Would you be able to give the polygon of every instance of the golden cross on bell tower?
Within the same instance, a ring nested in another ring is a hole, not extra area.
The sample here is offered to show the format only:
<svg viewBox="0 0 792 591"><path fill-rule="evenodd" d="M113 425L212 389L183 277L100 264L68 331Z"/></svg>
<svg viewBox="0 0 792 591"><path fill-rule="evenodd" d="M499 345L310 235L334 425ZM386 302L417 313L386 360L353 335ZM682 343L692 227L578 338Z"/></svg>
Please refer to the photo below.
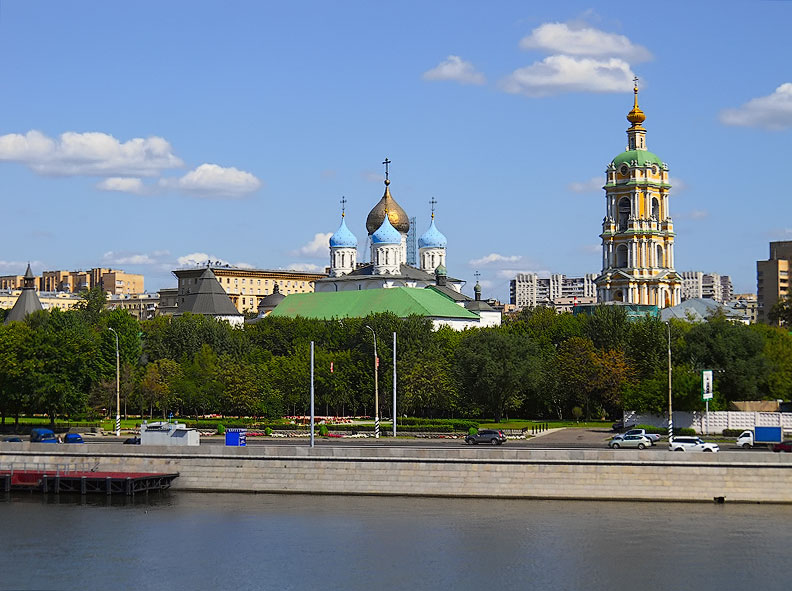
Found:
<svg viewBox="0 0 792 591"><path fill-rule="evenodd" d="M391 161L386 157L384 161L381 163L385 165L385 173L386 181L390 180L389 179L389 164L393 161Z"/></svg>
<svg viewBox="0 0 792 591"><path fill-rule="evenodd" d="M430 201L431 207L431 218L434 219L435 206L437 203L436 199L433 196Z"/></svg>
<svg viewBox="0 0 792 591"><path fill-rule="evenodd" d="M340 202L342 206L342 218L345 217L345 205L347 201L344 195L342 198L340 201Z"/></svg>

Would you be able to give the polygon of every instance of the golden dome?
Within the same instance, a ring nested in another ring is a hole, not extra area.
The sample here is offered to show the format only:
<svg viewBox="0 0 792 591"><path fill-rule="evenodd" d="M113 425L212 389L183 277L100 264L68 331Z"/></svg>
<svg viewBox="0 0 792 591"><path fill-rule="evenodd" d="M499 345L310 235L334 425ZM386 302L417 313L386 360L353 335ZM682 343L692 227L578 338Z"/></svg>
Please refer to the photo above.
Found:
<svg viewBox="0 0 792 591"><path fill-rule="evenodd" d="M403 234L408 233L410 226L408 216L402 208L392 197L389 190L390 181L386 179L385 182L386 188L383 196L368 214L366 222L366 228L369 235L373 234L382 224L387 214L390 222L396 230Z"/></svg>
<svg viewBox="0 0 792 591"><path fill-rule="evenodd" d="M628 121L633 124L633 127L639 127L646 119L645 115L638 105L638 89L637 84L634 88L634 106L632 110L628 113L627 118Z"/></svg>

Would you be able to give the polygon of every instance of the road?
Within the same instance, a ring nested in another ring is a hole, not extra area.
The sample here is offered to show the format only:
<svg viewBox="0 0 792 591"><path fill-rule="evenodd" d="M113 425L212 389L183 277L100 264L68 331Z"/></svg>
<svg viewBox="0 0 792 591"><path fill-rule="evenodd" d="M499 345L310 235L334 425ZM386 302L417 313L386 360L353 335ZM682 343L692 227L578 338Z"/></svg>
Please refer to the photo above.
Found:
<svg viewBox="0 0 792 591"><path fill-rule="evenodd" d="M550 431L528 439L511 439L504 444L510 448L546 450L551 449L605 449L613 434L610 430L569 428ZM377 440L373 438L324 438L316 436L315 441L316 447L375 447L410 447L422 449L446 449L466 447L462 439L418 438L398 438L384 437ZM306 437L281 438L275 437L252 437L247 439L247 447L308 445L310 440ZM770 449L761 447L744 450L731 443L719 443L721 451L741 451L747 453L768 453ZM86 443L94 445L122 442L127 437L85 437ZM224 445L224 438L220 436L201 437L201 445ZM667 451L668 447L664 440L656 445L646 449L645 452ZM478 448L490 448L491 446L478 444ZM136 449L136 445L129 448Z"/></svg>

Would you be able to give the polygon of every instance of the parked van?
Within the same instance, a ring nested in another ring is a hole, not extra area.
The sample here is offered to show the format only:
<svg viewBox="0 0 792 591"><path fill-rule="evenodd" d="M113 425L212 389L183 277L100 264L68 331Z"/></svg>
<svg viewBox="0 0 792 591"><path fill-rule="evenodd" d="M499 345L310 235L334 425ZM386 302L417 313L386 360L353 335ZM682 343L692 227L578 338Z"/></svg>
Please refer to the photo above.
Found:
<svg viewBox="0 0 792 591"><path fill-rule="evenodd" d="M52 430L45 428L32 428L30 436L30 442L55 443L59 443L58 439Z"/></svg>

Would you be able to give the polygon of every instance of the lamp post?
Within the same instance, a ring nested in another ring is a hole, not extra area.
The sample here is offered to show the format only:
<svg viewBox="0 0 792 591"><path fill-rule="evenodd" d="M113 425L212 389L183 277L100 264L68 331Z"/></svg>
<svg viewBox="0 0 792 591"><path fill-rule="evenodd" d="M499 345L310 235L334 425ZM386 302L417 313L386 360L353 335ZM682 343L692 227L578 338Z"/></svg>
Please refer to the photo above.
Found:
<svg viewBox="0 0 792 591"><path fill-rule="evenodd" d="M672 402L672 372L671 349L671 331L670 320L667 321L668 349L668 438L671 443L673 436Z"/></svg>
<svg viewBox="0 0 792 591"><path fill-rule="evenodd" d="M120 368L119 345L118 335L115 329L108 327L108 329L115 335L116 353L116 417L115 428L116 436L120 437L120 427L121 423L120 414Z"/></svg>
<svg viewBox="0 0 792 591"><path fill-rule="evenodd" d="M396 333L394 330L393 335L393 396L392 419L393 423L392 426L394 441L397 435L397 431L396 418L397 416L396 401Z"/></svg>
<svg viewBox="0 0 792 591"><path fill-rule="evenodd" d="M379 420L378 397L378 368L377 345L376 333L370 326L366 325L364 326L371 331L374 339L374 365L375 399L375 438L379 439Z"/></svg>

